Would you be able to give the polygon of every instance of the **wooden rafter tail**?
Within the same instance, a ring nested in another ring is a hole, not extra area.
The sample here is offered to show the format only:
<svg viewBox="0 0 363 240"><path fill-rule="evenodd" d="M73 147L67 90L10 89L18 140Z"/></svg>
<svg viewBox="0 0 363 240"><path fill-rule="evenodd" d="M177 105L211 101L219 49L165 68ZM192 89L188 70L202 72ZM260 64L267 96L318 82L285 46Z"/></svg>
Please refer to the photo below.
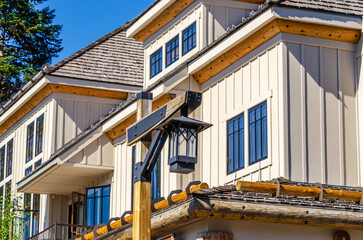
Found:
<svg viewBox="0 0 363 240"><path fill-rule="evenodd" d="M188 195L186 191L184 191L180 193L172 196L171 199L173 203L174 204L179 203L187 199ZM164 200L153 205L156 210L161 210L166 208L170 206L168 200ZM196 192L196 191L209 188L209 185L206 183L201 183L197 185L190 188L190 193ZM110 225L111 229L114 230L123 226L121 220L113 221ZM102 227L97 230L98 235L100 235L108 233L107 225L106 227ZM133 214L131 214L127 216L126 215L125 220L126 224L132 223L133 221ZM84 239L89 240L96 238L95 237L93 232L89 233L84 236ZM82 240L82 238L78 238L75 240Z"/></svg>
<svg viewBox="0 0 363 240"><path fill-rule="evenodd" d="M298 186L282 184L280 186L280 194L290 195L297 196L310 197L319 198L321 192L321 188L315 187L305 186ZM258 182L238 181L235 188L239 191L254 192L269 193L273 194L277 192L278 188L278 185L273 183ZM357 202L361 200L362 196L362 192L356 191L339 190L323 188L323 197L330 199L335 199L351 201L355 201Z"/></svg>

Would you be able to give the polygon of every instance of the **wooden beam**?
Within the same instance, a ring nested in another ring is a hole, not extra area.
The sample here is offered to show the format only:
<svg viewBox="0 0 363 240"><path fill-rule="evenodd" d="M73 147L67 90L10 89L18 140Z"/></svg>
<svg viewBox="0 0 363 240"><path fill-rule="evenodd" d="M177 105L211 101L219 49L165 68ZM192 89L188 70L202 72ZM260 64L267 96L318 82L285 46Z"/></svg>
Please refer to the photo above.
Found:
<svg viewBox="0 0 363 240"><path fill-rule="evenodd" d="M136 122L136 113L135 113L125 120L119 124L119 125L107 132L107 134L109 137L109 138L113 140L126 134L126 129L130 126ZM152 111L154 111L161 107L171 100L175 98L175 95L173 94L166 94L164 95L153 102L152 107Z"/></svg>
<svg viewBox="0 0 363 240"><path fill-rule="evenodd" d="M277 184L272 183L258 182L238 181L235 188L239 191L255 192L266 193L272 193L272 194L277 192L278 188ZM318 198L321 193L321 189L317 187L296 186L292 185L280 184L280 194L292 195L294 196L311 197ZM323 198L331 199L335 199L360 202L362 196L362 192L355 191L339 190L323 188Z"/></svg>
<svg viewBox="0 0 363 240"><path fill-rule="evenodd" d="M111 99L126 100L128 96L128 92L123 92L110 90L106 90L91 88L81 87L68 85L54 84L49 84L50 87L53 92L71 94L78 95L95 97Z"/></svg>
<svg viewBox="0 0 363 240"><path fill-rule="evenodd" d="M197 0L177 0L171 5L166 9L150 23L144 28L136 34L135 34L134 38L138 41L144 42L144 41L159 30L166 25L175 18L189 6Z"/></svg>
<svg viewBox="0 0 363 240"><path fill-rule="evenodd" d="M254 50L281 32L294 34L327 39L346 42L355 43L359 41L361 34L359 30L348 29L344 28L323 25L300 22L296 21L276 19L262 28L242 42L217 58L193 75L194 79L200 84L204 83Z"/></svg>

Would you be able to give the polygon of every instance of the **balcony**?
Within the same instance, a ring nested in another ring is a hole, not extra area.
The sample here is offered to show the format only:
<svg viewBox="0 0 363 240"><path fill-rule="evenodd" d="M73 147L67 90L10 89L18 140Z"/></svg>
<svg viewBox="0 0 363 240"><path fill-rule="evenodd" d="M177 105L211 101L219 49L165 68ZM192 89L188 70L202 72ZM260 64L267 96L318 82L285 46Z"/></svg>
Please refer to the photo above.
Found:
<svg viewBox="0 0 363 240"><path fill-rule="evenodd" d="M56 223L43 231L29 238L26 239L29 240L66 240L70 239L74 236L80 234L84 231L89 229L93 229L93 226L74 225L66 224L58 224Z"/></svg>

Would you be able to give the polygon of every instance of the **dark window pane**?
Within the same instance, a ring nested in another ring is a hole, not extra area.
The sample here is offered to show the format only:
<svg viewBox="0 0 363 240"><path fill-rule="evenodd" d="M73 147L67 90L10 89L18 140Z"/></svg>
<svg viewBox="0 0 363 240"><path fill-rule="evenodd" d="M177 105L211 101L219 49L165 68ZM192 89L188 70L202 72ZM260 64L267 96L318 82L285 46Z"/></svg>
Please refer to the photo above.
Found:
<svg viewBox="0 0 363 240"><path fill-rule="evenodd" d="M196 23L194 22L193 24L183 31L182 36L183 40L183 55L187 53L196 47Z"/></svg>
<svg viewBox="0 0 363 240"><path fill-rule="evenodd" d="M156 75L162 71L162 48L160 48L160 49L151 55L150 60L150 78L154 77Z"/></svg>
<svg viewBox="0 0 363 240"><path fill-rule="evenodd" d="M161 183L160 175L161 171L161 157L159 157L155 166L152 172L151 187L151 200L156 199L154 198L160 197L161 193L160 189Z"/></svg>
<svg viewBox="0 0 363 240"><path fill-rule="evenodd" d="M249 112L249 133L250 137L249 140L250 158L250 163L252 164L263 159L267 158L267 106L266 102L265 102L253 108Z"/></svg>
<svg viewBox="0 0 363 240"><path fill-rule="evenodd" d="M267 157L267 146L268 142L267 137L267 118L264 118L262 121L262 147L263 145L262 153L262 157L265 158Z"/></svg>
<svg viewBox="0 0 363 240"><path fill-rule="evenodd" d="M260 160L261 159L262 147L262 137L261 133L262 135L261 121L257 121L256 124L256 151L257 155L256 156L256 160Z"/></svg>
<svg viewBox="0 0 363 240"><path fill-rule="evenodd" d="M239 169L244 168L244 132L243 128L240 132L240 147L239 145L240 153L239 165L238 167Z"/></svg>
<svg viewBox="0 0 363 240"><path fill-rule="evenodd" d="M13 152L13 140L10 140L7 144L7 155L6 172L6 176L10 176L12 174Z"/></svg>
<svg viewBox="0 0 363 240"><path fill-rule="evenodd" d="M5 146L1 148L0 151L0 180L1 182L4 178L5 158Z"/></svg>
<svg viewBox="0 0 363 240"><path fill-rule="evenodd" d="M254 163L256 160L256 146L255 129L255 124L251 124L253 125L250 125L249 133L250 139L250 147L249 151L250 159L250 163Z"/></svg>
<svg viewBox="0 0 363 240"><path fill-rule="evenodd" d="M36 169L41 165L42 161L43 160L41 160L37 161L34 165L34 169Z"/></svg>
<svg viewBox="0 0 363 240"><path fill-rule="evenodd" d="M37 117L36 126L36 142L35 151L35 155L37 155L42 152L43 140L44 116L45 115L41 115L38 119Z"/></svg>
<svg viewBox="0 0 363 240"><path fill-rule="evenodd" d="M28 162L32 159L34 154L33 155L33 150L34 132L34 122L27 127L27 136L26 153L26 162Z"/></svg>
<svg viewBox="0 0 363 240"><path fill-rule="evenodd" d="M32 171L32 166L28 167L25 171L25 176L29 175Z"/></svg>
<svg viewBox="0 0 363 240"><path fill-rule="evenodd" d="M236 171L243 168L244 166L244 140L243 138L244 134L243 130L244 126L244 116L243 114L227 122L228 130L228 139L227 137L228 145L228 157L227 155L228 160L227 164L228 174Z"/></svg>
<svg viewBox="0 0 363 240"><path fill-rule="evenodd" d="M179 56L179 36L176 36L176 37L166 44L166 67L170 65L176 61L178 60Z"/></svg>

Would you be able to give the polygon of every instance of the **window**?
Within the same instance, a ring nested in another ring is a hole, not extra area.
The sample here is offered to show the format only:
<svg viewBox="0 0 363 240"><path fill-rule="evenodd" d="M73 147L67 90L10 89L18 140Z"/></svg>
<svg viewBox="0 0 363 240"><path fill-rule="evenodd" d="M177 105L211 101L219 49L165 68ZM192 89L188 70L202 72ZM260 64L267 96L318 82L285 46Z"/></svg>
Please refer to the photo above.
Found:
<svg viewBox="0 0 363 240"><path fill-rule="evenodd" d="M150 78L154 77L155 76L162 71L162 48L159 49L159 50L154 53L150 56Z"/></svg>
<svg viewBox="0 0 363 240"><path fill-rule="evenodd" d="M40 199L40 195L38 194L33 194L28 193L24 194L24 206L25 210L24 225L24 235L25 239L26 239L39 233L39 219Z"/></svg>
<svg viewBox="0 0 363 240"><path fill-rule="evenodd" d="M249 163L252 164L267 158L267 106L266 102L265 102L249 110Z"/></svg>
<svg viewBox="0 0 363 240"><path fill-rule="evenodd" d="M179 59L179 35L177 36L166 44L166 67L170 65Z"/></svg>
<svg viewBox="0 0 363 240"><path fill-rule="evenodd" d="M42 152L43 138L43 133L44 119L44 115L41 115L41 116L37 118L36 123L36 142L35 151L35 155L37 155Z"/></svg>
<svg viewBox="0 0 363 240"><path fill-rule="evenodd" d="M13 140L10 140L7 144L7 151L6 168L6 177L10 176L12 174L12 170L13 154Z"/></svg>
<svg viewBox="0 0 363 240"><path fill-rule="evenodd" d="M5 160L5 146L1 148L0 151L0 181L4 180L4 176Z"/></svg>
<svg viewBox="0 0 363 240"><path fill-rule="evenodd" d="M28 167L25 171L25 176L29 175L32 171L32 166Z"/></svg>
<svg viewBox="0 0 363 240"><path fill-rule="evenodd" d="M160 197L161 193L160 187L161 185L161 158L160 155L155 166L152 172L151 179L151 200L153 200L156 198Z"/></svg>
<svg viewBox="0 0 363 240"><path fill-rule="evenodd" d="M26 162L29 162L33 157L33 141L34 135L34 122L27 127L27 136L26 153Z"/></svg>
<svg viewBox="0 0 363 240"><path fill-rule="evenodd" d="M8 197L11 198L11 192L12 182L11 180L9 181L5 184L5 197L8 198Z"/></svg>
<svg viewBox="0 0 363 240"><path fill-rule="evenodd" d="M35 162L34 167L34 169L36 169L41 165L42 161L42 159L38 160L40 161Z"/></svg>
<svg viewBox="0 0 363 240"><path fill-rule="evenodd" d="M107 223L109 219L110 201L110 187L109 185L107 186L95 187L86 189L86 202L87 206L86 217L86 225L90 226L94 226L98 224L105 223Z"/></svg>
<svg viewBox="0 0 363 240"><path fill-rule="evenodd" d="M38 194L33 194L33 201L32 218L32 236L33 236L39 233L39 218L40 200L40 195Z"/></svg>
<svg viewBox="0 0 363 240"><path fill-rule="evenodd" d="M30 217L31 211L31 194L27 193L25 194L24 195L24 206L25 210L24 227L24 238L26 239L30 237L31 231L31 215Z"/></svg>
<svg viewBox="0 0 363 240"><path fill-rule="evenodd" d="M228 150L227 155L227 175L243 168L244 168L244 113L232 119L227 122L227 146Z"/></svg>
<svg viewBox="0 0 363 240"><path fill-rule="evenodd" d="M183 51L182 50L183 54L184 55L196 47L196 23L194 22L193 24L183 31L182 35Z"/></svg>

